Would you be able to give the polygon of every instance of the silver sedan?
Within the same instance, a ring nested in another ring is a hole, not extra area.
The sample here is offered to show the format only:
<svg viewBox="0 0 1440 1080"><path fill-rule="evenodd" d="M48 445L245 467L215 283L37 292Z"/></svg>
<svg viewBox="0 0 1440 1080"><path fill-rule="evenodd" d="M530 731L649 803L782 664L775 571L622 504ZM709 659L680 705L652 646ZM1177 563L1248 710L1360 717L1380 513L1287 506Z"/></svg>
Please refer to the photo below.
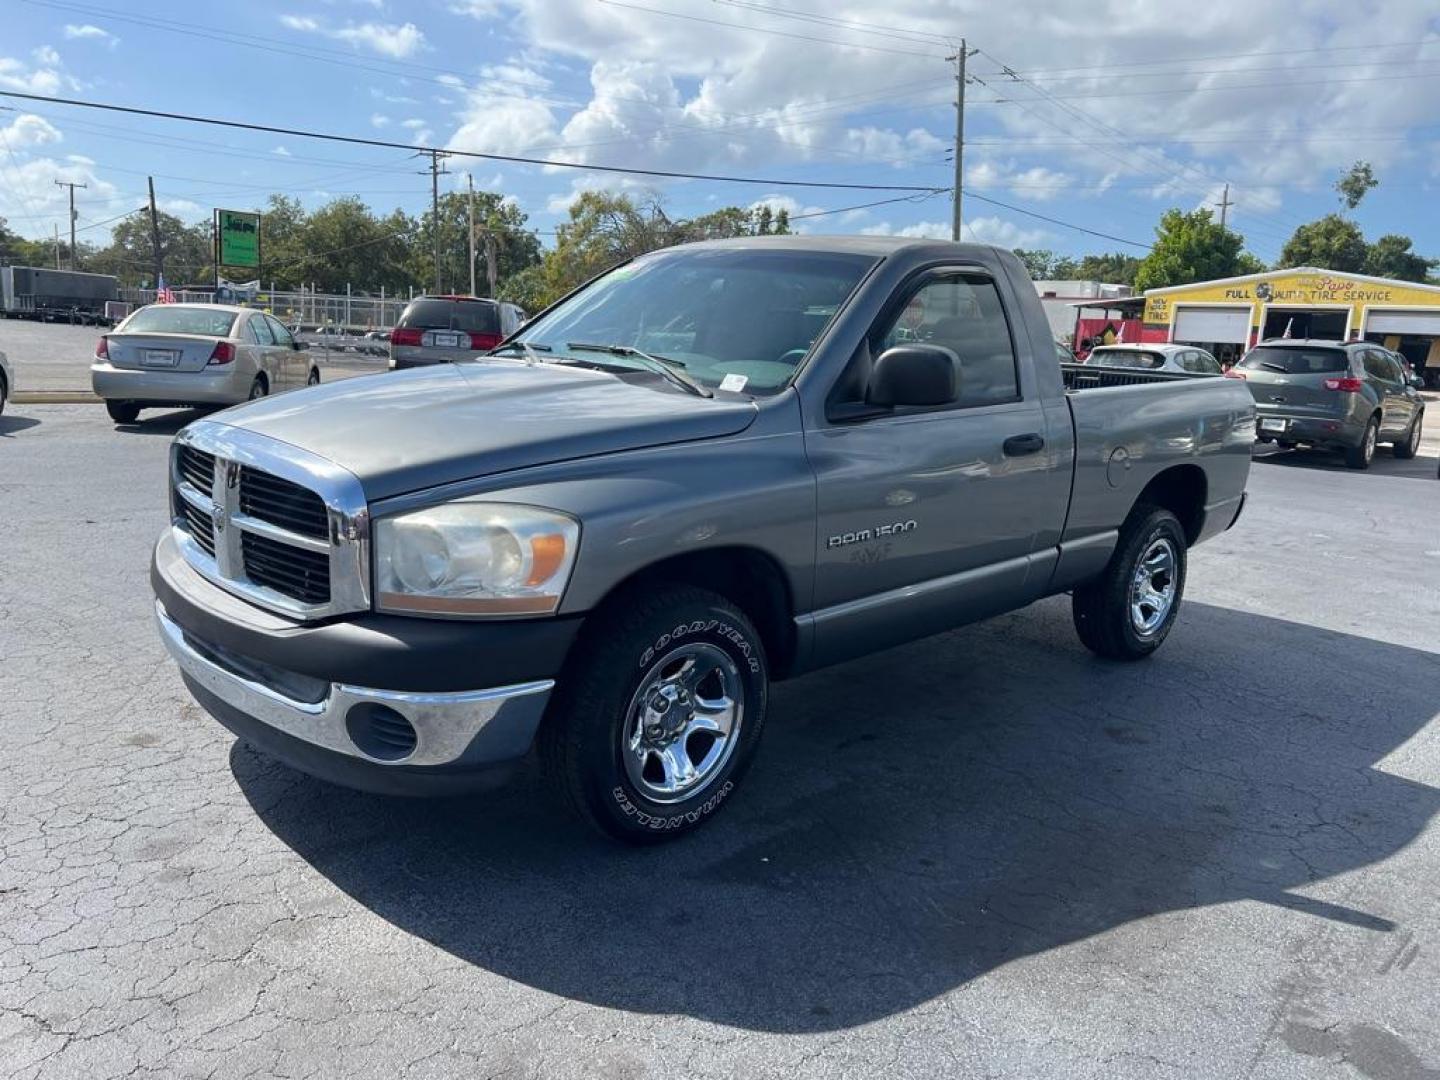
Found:
<svg viewBox="0 0 1440 1080"><path fill-rule="evenodd" d="M142 408L206 405L222 406L319 383L319 370L303 346L283 324L268 314L243 307L213 304L155 304L138 309L99 341L91 370L93 391L105 401L110 417L118 423L134 423Z"/></svg>

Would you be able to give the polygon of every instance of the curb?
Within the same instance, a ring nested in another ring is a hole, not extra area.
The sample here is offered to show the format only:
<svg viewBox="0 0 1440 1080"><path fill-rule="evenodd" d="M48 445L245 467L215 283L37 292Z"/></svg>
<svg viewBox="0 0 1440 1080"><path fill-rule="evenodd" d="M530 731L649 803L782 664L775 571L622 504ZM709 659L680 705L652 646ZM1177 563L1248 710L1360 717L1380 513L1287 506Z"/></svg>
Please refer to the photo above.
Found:
<svg viewBox="0 0 1440 1080"><path fill-rule="evenodd" d="M40 390L38 391L18 391L11 395L9 400L15 405L32 404L102 404L103 400L90 391Z"/></svg>

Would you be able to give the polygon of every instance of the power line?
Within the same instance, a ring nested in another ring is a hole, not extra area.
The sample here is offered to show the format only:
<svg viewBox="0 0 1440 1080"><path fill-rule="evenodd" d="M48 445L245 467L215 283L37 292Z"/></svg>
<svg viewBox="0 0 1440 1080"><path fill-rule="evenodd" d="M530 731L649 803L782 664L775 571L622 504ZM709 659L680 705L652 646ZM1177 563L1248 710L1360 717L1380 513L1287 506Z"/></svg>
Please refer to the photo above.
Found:
<svg viewBox="0 0 1440 1080"><path fill-rule="evenodd" d="M347 144L424 153L445 153L462 157L585 171L767 186L859 190L929 192L937 189L933 186L796 180L695 173L606 165L404 144L391 141L304 130L74 99L54 97L4 90L0 95L5 97L194 123Z"/></svg>
<svg viewBox="0 0 1440 1080"><path fill-rule="evenodd" d="M846 19L756 2L752 0L713 0L717 3L774 16L838 28L862 30L875 35L918 44L936 45L949 49L956 48L956 39L944 35L921 31L914 31L888 25Z"/></svg>
<svg viewBox="0 0 1440 1080"><path fill-rule="evenodd" d="M965 188L965 196L1018 213L1080 232L1146 250L1151 250L1153 245L1138 242L1091 229L996 200Z"/></svg>
<svg viewBox="0 0 1440 1080"><path fill-rule="evenodd" d="M724 27L732 30L756 32L791 39L890 54L916 56L942 60L943 56L938 53L899 49L883 46L818 37L737 23L732 21L713 19L615 0L597 0L602 4L710 25Z"/></svg>

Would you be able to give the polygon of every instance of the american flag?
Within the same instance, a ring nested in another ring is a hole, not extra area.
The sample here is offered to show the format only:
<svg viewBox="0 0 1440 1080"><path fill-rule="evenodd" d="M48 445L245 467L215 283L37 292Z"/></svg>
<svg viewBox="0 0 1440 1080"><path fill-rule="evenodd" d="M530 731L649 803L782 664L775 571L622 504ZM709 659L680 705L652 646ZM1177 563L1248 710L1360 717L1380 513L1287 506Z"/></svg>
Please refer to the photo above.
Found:
<svg viewBox="0 0 1440 1080"><path fill-rule="evenodd" d="M156 303L175 303L175 296L173 291L166 283L162 273L158 278L156 298Z"/></svg>

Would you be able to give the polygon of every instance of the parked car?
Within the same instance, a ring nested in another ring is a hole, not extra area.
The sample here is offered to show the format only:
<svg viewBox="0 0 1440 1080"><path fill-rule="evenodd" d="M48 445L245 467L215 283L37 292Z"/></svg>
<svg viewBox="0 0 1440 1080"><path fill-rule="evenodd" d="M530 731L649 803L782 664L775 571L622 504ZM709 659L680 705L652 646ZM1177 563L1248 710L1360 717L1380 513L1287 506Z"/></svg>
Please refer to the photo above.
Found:
<svg viewBox="0 0 1440 1080"><path fill-rule="evenodd" d="M514 304L489 299L458 295L432 296L416 297L408 304L390 335L390 368L400 369L451 361L473 359L487 352L517 330L525 321L525 313Z"/></svg>
<svg viewBox="0 0 1440 1080"><path fill-rule="evenodd" d="M1222 369L1215 357L1207 351L1193 346L1179 344L1158 343L1154 344L1116 344L1096 347L1087 357L1086 364L1100 367L1137 368L1174 374L1222 375Z"/></svg>
<svg viewBox="0 0 1440 1080"><path fill-rule="evenodd" d="M485 360L396 373L385 388L357 379L314 390L304 410L261 401L185 427L172 447L172 525L161 537L151 564L159 631L196 700L241 738L298 768L352 787L435 795L483 783L537 746L551 784L594 826L619 839L644 842L693 830L733 797L760 741L772 682L1070 591L1078 638L1100 656L1138 661L1161 646L1180 612L1189 548L1230 528L1244 507L1255 411L1241 384L1128 372L1136 384L1066 393L1045 313L1019 259L1004 249L929 241L785 236L709 242L650 253L616 268L541 315Z"/></svg>
<svg viewBox="0 0 1440 1080"><path fill-rule="evenodd" d="M365 333L358 349L366 354L383 357L388 356L391 331L387 330L373 330Z"/></svg>
<svg viewBox="0 0 1440 1080"><path fill-rule="evenodd" d="M152 304L134 311L116 329L100 338L91 370L93 391L104 400L110 417L118 423L134 423L143 408L206 405L225 406L320 382L320 373L305 348L282 323L266 313L242 307L204 303Z"/></svg>
<svg viewBox="0 0 1440 1080"><path fill-rule="evenodd" d="M1304 445L1343 452L1350 468L1365 469L1371 464L1378 442L1390 442L1396 458L1414 458L1419 448L1424 418L1424 402L1417 393L1421 379L1406 375L1393 353L1372 343L1323 340L1280 339L1266 341L1249 352L1226 375L1246 381L1256 404L1258 439L1288 447Z"/></svg>
<svg viewBox="0 0 1440 1080"><path fill-rule="evenodd" d="M0 350L0 414L3 414L5 405L9 397L15 390L14 376L6 354Z"/></svg>

